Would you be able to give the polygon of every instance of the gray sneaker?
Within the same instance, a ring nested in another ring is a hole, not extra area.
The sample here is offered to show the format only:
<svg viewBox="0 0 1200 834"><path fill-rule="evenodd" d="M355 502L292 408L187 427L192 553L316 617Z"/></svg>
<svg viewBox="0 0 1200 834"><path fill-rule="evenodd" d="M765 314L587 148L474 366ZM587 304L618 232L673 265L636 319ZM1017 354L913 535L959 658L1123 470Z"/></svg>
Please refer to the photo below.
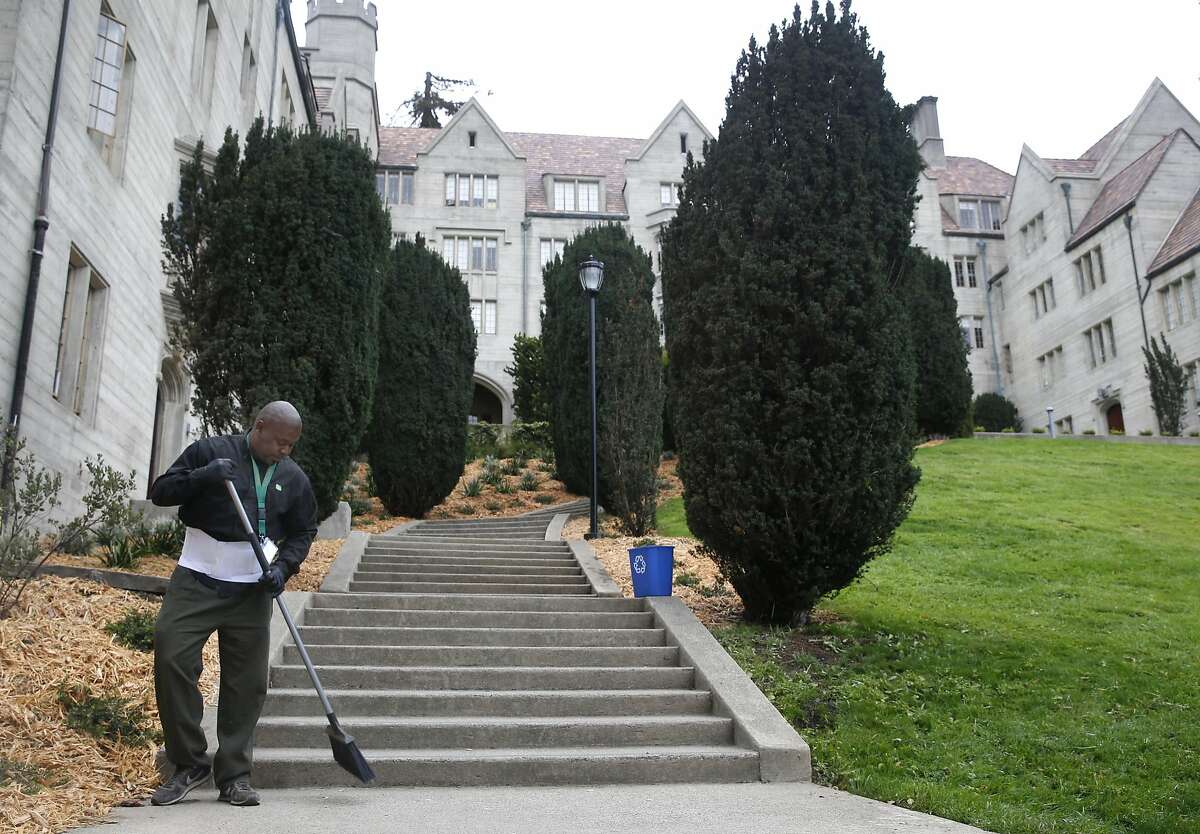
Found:
<svg viewBox="0 0 1200 834"><path fill-rule="evenodd" d="M259 795L251 786L247 779L237 779L220 787L218 796L218 800L236 806L258 806L260 800Z"/></svg>
<svg viewBox="0 0 1200 834"><path fill-rule="evenodd" d="M211 768L205 765L190 768L182 767L177 768L176 773L160 786L151 796L151 804L157 806L164 806L176 804L186 797L191 791L208 781L211 774Z"/></svg>

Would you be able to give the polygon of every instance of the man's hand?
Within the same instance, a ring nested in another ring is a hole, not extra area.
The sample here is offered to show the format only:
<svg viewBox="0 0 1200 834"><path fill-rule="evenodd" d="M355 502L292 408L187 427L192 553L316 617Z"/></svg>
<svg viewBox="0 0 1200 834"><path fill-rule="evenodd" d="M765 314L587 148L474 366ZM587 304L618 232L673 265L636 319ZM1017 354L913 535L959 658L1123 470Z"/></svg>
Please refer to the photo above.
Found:
<svg viewBox="0 0 1200 834"><path fill-rule="evenodd" d="M272 563L263 574L258 583L265 590L270 592L273 598L277 598L283 591L287 577L283 567L277 563Z"/></svg>
<svg viewBox="0 0 1200 834"><path fill-rule="evenodd" d="M237 472L237 468L233 461L227 458L216 458L203 467L193 471L192 476L197 482L206 485L218 484L226 480L233 480Z"/></svg>

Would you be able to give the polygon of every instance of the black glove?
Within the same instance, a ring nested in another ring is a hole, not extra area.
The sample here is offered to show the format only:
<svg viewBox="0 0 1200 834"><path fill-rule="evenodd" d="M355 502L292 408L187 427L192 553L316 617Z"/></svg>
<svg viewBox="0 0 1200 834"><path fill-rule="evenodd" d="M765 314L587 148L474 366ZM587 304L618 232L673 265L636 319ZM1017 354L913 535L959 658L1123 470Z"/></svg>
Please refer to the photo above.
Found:
<svg viewBox="0 0 1200 834"><path fill-rule="evenodd" d="M227 458L219 458L209 462L206 466L192 471L192 477L198 482L205 485L211 485L218 484L225 480L233 480L237 472L237 468L233 461Z"/></svg>
<svg viewBox="0 0 1200 834"><path fill-rule="evenodd" d="M265 591L269 591L273 598L277 598L283 591L288 577L282 565L276 563L272 563L263 574L258 583Z"/></svg>

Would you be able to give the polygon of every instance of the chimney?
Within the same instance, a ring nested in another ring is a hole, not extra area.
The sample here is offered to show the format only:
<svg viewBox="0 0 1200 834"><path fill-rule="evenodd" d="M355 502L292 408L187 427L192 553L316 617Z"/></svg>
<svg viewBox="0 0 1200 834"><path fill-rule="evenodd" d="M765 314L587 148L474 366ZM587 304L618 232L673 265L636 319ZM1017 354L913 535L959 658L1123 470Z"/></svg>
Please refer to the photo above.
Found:
<svg viewBox="0 0 1200 834"><path fill-rule="evenodd" d="M937 110L937 98L933 96L924 96L917 102L911 126L911 133L923 159L929 168L945 168L946 164L943 141L940 134Z"/></svg>

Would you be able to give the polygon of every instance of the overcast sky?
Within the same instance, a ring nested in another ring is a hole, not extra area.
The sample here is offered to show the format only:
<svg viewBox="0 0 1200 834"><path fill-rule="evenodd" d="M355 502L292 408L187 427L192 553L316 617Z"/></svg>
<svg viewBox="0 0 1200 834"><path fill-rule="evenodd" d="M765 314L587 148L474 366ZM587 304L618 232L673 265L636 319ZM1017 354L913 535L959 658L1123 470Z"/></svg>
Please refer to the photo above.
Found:
<svg viewBox="0 0 1200 834"><path fill-rule="evenodd" d="M670 0L556 0L414 2L410 0L379 0L377 78L384 124L407 125L410 119L400 105L422 82L425 71L477 81L463 96L474 93L503 130L646 138L681 97L715 135L719 130L732 68L752 33L763 39L771 24L791 15L791 3L757 0L705 3ZM1159 77L1192 112L1200 115L1200 0L855 0L853 7L884 54L889 88L901 104L926 95L937 95L941 130L947 154L978 157L1013 173L1023 142L1045 157L1076 157L1133 109L1154 77ZM291 0L297 29L302 41L305 0Z"/></svg>

